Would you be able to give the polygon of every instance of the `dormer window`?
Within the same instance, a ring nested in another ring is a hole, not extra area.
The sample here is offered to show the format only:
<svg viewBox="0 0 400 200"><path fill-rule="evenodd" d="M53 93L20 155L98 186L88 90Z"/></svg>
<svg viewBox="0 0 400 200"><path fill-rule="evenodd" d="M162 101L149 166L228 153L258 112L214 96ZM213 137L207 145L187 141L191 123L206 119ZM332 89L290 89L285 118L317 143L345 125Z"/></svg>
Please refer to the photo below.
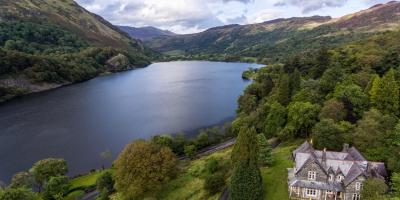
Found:
<svg viewBox="0 0 400 200"><path fill-rule="evenodd" d="M342 175L338 175L337 178L337 182L342 182L344 180L344 176Z"/></svg>
<svg viewBox="0 0 400 200"><path fill-rule="evenodd" d="M311 181L315 181L316 179L316 172L314 171L308 171L308 180Z"/></svg>
<svg viewBox="0 0 400 200"><path fill-rule="evenodd" d="M356 182L355 187L355 188L357 191L361 190L362 186L362 183L358 182Z"/></svg>
<svg viewBox="0 0 400 200"><path fill-rule="evenodd" d="M333 174L329 174L329 181L334 181L334 175Z"/></svg>

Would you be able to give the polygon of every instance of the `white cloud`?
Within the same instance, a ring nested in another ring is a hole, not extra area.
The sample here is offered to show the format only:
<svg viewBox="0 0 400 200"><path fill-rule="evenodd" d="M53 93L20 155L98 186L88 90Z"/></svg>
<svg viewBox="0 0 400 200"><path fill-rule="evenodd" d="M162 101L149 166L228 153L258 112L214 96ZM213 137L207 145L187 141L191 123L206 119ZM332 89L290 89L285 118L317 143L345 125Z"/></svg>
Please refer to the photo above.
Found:
<svg viewBox="0 0 400 200"><path fill-rule="evenodd" d="M179 33L189 33L198 32L214 26L237 23L239 24L254 23L258 23L277 18L283 18L296 16L319 15L329 15L338 16L354 12L368 7L375 3L382 3L390 0L75 0L80 4L90 11L100 15L114 24L140 27L141 26L153 26Z"/></svg>

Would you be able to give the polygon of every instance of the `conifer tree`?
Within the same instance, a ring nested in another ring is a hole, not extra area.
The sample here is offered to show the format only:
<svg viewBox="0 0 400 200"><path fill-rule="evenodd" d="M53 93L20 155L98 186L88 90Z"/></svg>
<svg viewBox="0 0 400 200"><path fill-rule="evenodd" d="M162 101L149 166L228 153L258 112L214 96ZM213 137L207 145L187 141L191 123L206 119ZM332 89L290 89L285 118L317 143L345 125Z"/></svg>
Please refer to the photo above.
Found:
<svg viewBox="0 0 400 200"><path fill-rule="evenodd" d="M258 157L258 164L261 166L267 166L272 164L272 149L267 140L263 134L259 134L257 135L258 143L258 150L259 148Z"/></svg>
<svg viewBox="0 0 400 200"><path fill-rule="evenodd" d="M284 73L280 75L278 86L277 90L276 99L280 104L284 105L288 105L290 101L290 84L289 75Z"/></svg>
<svg viewBox="0 0 400 200"><path fill-rule="evenodd" d="M230 197L231 200L258 200L263 198L263 186L261 174L257 165L258 155L258 147L257 143L256 132L254 128L242 127L240 130L238 138L233 150L232 154L233 172L231 180Z"/></svg>
<svg viewBox="0 0 400 200"><path fill-rule="evenodd" d="M376 77L373 82L372 86L369 92L372 105L383 113L386 114L393 114L397 115L399 112L399 87L395 79L394 70L390 69L382 78Z"/></svg>

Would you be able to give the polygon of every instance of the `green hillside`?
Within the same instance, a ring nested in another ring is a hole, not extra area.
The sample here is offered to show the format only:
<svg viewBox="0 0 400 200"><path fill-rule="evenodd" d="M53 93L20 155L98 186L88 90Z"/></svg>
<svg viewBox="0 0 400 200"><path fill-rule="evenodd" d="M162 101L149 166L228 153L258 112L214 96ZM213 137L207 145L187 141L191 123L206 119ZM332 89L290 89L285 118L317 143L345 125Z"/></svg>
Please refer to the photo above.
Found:
<svg viewBox="0 0 400 200"><path fill-rule="evenodd" d="M196 34L169 36L158 38L146 43L152 48L169 55L194 59L238 60L241 58L249 57L258 58L258 62L268 63L278 61L304 51L312 51L321 47L332 47L365 38L378 32L383 32L389 30L394 30L400 27L400 2L391 2L387 4L378 5L366 10L350 15L335 19L317 16L300 18L278 19L257 24L245 25L231 25L213 28L207 30Z"/></svg>
<svg viewBox="0 0 400 200"><path fill-rule="evenodd" d="M60 1L50 0L5 0L0 2L0 102L23 94L45 90L76 82L87 80L105 72L120 71L148 65L150 58L156 54L144 47L140 41L134 40L102 18L87 11L71 0L64 0Z"/></svg>

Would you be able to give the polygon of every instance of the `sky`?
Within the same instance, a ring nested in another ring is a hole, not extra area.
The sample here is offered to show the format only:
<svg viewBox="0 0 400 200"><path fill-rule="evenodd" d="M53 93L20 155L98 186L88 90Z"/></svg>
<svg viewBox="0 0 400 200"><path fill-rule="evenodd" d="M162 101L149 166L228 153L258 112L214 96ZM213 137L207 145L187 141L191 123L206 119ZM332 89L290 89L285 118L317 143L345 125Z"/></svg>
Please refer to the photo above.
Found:
<svg viewBox="0 0 400 200"><path fill-rule="evenodd" d="M245 24L258 23L278 18L282 18L308 16L316 15L338 17L368 8L378 3L385 3L390 0L75 0L86 9L103 17L107 20L116 25L123 25L136 27L151 26L181 34L196 33L212 27L230 24Z"/></svg>

